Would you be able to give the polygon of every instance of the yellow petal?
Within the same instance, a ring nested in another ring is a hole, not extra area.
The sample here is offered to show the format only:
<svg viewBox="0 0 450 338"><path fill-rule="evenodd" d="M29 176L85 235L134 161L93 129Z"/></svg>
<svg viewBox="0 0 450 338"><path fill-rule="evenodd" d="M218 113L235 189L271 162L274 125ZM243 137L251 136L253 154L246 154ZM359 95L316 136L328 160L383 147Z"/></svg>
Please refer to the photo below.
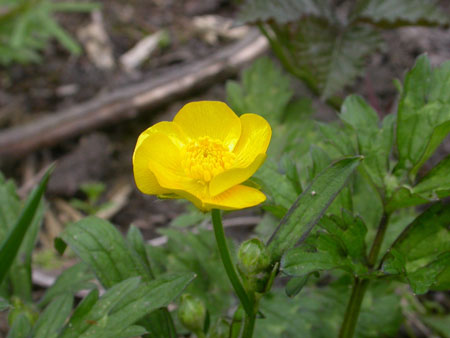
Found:
<svg viewBox="0 0 450 338"><path fill-rule="evenodd" d="M205 136L222 141L225 147L232 151L239 139L241 132L241 121L237 116L225 103L216 101L201 101L199 102L192 102L187 104L178 112L173 121L180 126L180 127L187 136L194 139Z"/></svg>
<svg viewBox="0 0 450 338"><path fill-rule="evenodd" d="M135 181L137 187L142 193L149 194L164 194L169 192L168 190L161 187L149 167L150 154L148 151L148 147L144 146L146 142L143 140L148 137L146 136L141 139L140 137L141 142L140 146L137 146L134 152L133 157L133 170Z"/></svg>
<svg viewBox="0 0 450 338"><path fill-rule="evenodd" d="M219 174L212 179L209 186L209 191L211 196L215 196L234 186L243 182L250 178L262 164L266 158L266 154L259 154L249 166L244 168L233 168L225 171Z"/></svg>
<svg viewBox="0 0 450 338"><path fill-rule="evenodd" d="M187 137L181 130L178 125L172 122L164 121L155 124L144 131L140 135L137 141L136 148L138 148L149 135L159 132L167 135L170 139L178 148L182 148L188 141Z"/></svg>
<svg viewBox="0 0 450 338"><path fill-rule="evenodd" d="M255 159L259 154L266 153L271 137L272 132L269 123L261 116L254 114L245 114L240 117L242 129L240 139L233 152L236 154L236 160L233 167L243 168L248 166L253 163Z"/></svg>
<svg viewBox="0 0 450 338"><path fill-rule="evenodd" d="M209 199L203 201L203 210L206 211L213 209L233 210L246 208L258 205L266 200L266 196L260 191L254 188L242 185L236 185L228 190L216 196Z"/></svg>
<svg viewBox="0 0 450 338"><path fill-rule="evenodd" d="M265 153L270 142L271 134L271 128L267 121L259 115L253 114L245 114L240 117L242 129L239 141L234 150L236 159L231 168L215 176L211 181L209 191L212 196L219 194L235 185L243 182L252 176L265 160Z"/></svg>

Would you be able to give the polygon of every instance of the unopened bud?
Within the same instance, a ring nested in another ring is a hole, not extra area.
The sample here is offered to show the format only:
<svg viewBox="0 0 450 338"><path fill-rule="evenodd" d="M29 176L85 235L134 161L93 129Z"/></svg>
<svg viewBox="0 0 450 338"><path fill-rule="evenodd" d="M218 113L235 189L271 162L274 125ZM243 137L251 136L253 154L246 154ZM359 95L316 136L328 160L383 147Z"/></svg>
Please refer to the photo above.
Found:
<svg viewBox="0 0 450 338"><path fill-rule="evenodd" d="M186 328L195 333L203 330L206 314L206 309L204 303L200 299L193 296L189 294L184 294L181 298L181 303L178 309L178 316L181 322Z"/></svg>
<svg viewBox="0 0 450 338"><path fill-rule="evenodd" d="M248 275L252 275L257 274L265 270L270 264L270 257L264 244L257 238L253 238L242 243L239 250L238 254L239 264L241 269L244 273Z"/></svg>

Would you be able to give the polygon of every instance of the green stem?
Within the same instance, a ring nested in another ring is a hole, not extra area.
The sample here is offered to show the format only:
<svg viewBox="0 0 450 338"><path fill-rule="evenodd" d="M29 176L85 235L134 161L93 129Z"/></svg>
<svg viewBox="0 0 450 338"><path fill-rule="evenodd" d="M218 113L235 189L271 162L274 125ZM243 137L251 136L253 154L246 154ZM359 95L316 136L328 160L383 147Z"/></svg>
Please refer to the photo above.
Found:
<svg viewBox="0 0 450 338"><path fill-rule="evenodd" d="M223 228L220 211L216 209L212 209L212 221L216 240L219 251L225 270L232 285L244 309L248 316L252 316L254 314L253 307L253 303L250 299L241 283L241 282L235 270L226 241L225 234Z"/></svg>
<svg viewBox="0 0 450 338"><path fill-rule="evenodd" d="M352 338L354 334L362 303L364 296L369 284L369 279L355 278L353 289L345 314L343 322L340 329L339 338ZM376 263L384 236L385 235L389 219L389 214L384 214L382 218L379 226L372 246L368 258L368 264L369 268L373 268Z"/></svg>
<svg viewBox="0 0 450 338"><path fill-rule="evenodd" d="M369 279L362 280L356 277L355 280L350 300L347 307L343 322L340 329L339 338L349 338L353 337L362 302L369 283Z"/></svg>
<svg viewBox="0 0 450 338"><path fill-rule="evenodd" d="M246 315L244 325L243 333L242 338L250 338L253 336L253 332L255 324L256 317L256 313L255 313L251 315Z"/></svg>

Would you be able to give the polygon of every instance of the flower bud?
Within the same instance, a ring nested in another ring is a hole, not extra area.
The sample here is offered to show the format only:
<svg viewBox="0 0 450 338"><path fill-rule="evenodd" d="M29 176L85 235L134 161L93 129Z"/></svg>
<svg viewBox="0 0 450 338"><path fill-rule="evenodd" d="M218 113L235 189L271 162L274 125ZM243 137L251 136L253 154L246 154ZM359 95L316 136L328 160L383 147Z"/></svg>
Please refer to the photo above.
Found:
<svg viewBox="0 0 450 338"><path fill-rule="evenodd" d="M241 269L244 273L248 275L252 275L257 274L265 270L270 264L270 257L264 244L257 238L253 238L242 243L239 250L238 255L239 264Z"/></svg>
<svg viewBox="0 0 450 338"><path fill-rule="evenodd" d="M189 294L184 294L181 298L181 303L178 309L178 316L181 322L186 328L195 333L203 330L206 314L206 309L204 303L200 299L193 296Z"/></svg>

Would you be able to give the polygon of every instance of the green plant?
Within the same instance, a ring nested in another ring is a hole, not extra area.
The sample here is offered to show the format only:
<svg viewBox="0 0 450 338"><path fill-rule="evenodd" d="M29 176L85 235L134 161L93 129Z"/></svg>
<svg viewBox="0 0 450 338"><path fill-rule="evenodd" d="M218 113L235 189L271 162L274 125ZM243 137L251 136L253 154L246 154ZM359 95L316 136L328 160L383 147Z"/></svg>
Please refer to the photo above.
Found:
<svg viewBox="0 0 450 338"><path fill-rule="evenodd" d="M226 237L222 223L223 212L213 208L211 212L212 232L205 216L189 210L169 227L157 230L168 239L165 245L156 247L146 243L138 229L132 226L124 237L110 222L91 216L69 225L54 243L61 254L68 245L81 261L64 272L35 304L29 299L31 280L27 279L29 295L23 295L22 283L12 269L32 269L16 257L0 288L0 311L7 311L11 327L9 337L127 337L141 335L152 337L174 337L193 334L200 337L368 337L397 336L401 326L412 337L417 324L433 333L446 335L448 315L439 303L423 296L429 291L447 291L450 287L450 207L442 200L450 195L450 160L447 154L431 170L423 167L450 131L450 61L432 69L427 56L420 56L405 78L396 114L387 115L381 122L375 111L360 96L350 95L343 103L338 121L327 123L314 121L310 100L293 98L288 79L268 58L258 61L243 73L243 83L233 82L228 85L229 102L239 113L256 112L269 99L272 110L261 111L272 123L273 135L267 161L245 185L264 190L268 198L261 208L254 211L262 217L251 238L237 248L234 242ZM0 224L15 224L21 208L13 184L2 180L0 186L1 209ZM74 294L82 289L91 290L72 312ZM173 313L171 302L181 305L180 320ZM93 279L97 279L105 292L101 297ZM282 96L272 95L280 87L287 89ZM4 230L0 235L2 243L9 243ZM25 235L35 236L33 224ZM37 191L42 195L45 179ZM176 299L184 291L181 302ZM29 199L36 200L36 191Z"/></svg>
<svg viewBox="0 0 450 338"><path fill-rule="evenodd" d="M338 110L342 101L337 95L362 72L366 58L382 46L382 39L380 32L384 29L391 29L409 25L448 26L449 22L448 17L438 8L437 1L419 0L363 0L338 2L329 0L283 0L274 2L269 0L247 0L241 8L240 21L256 24L269 41L274 52L287 71L303 81L312 92L328 102Z"/></svg>
<svg viewBox="0 0 450 338"><path fill-rule="evenodd" d="M93 182L89 183L85 183L80 186L80 191L83 192L87 199L86 201L74 198L69 203L75 208L89 215L94 215L100 211L110 208L113 204L111 202L99 203L102 195L106 188L105 184L98 182Z"/></svg>
<svg viewBox="0 0 450 338"><path fill-rule="evenodd" d="M0 64L7 65L14 62L24 63L37 62L41 59L39 52L45 48L50 38L55 38L71 53L77 55L81 53L81 48L57 22L54 18L54 13L59 12L78 12L91 11L98 8L98 4L92 3L58 2L51 0L0 0Z"/></svg>

